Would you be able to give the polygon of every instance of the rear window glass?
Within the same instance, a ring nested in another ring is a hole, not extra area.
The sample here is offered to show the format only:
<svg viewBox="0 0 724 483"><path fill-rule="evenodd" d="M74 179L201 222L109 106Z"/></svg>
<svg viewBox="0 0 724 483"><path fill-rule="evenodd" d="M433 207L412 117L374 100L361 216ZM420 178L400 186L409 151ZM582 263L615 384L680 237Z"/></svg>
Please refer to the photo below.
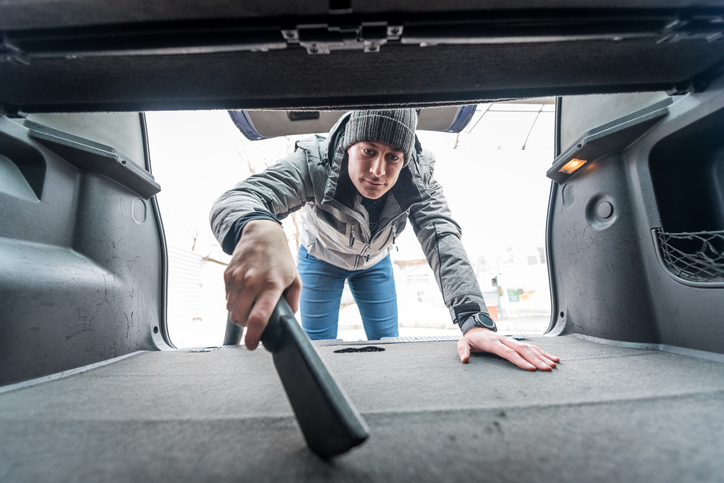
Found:
<svg viewBox="0 0 724 483"><path fill-rule="evenodd" d="M529 103L479 104L475 113L461 134L417 131L423 147L432 151L437 159L435 176L442 185L454 217L463 229L463 241L489 309L502 333L541 334L547 329L550 318L550 300L545 249L545 225L550 182L544 174L553 161L554 111L552 99ZM163 188L158 197L168 245L169 263L168 323L171 340L179 348L222 344L226 318L223 272L231 256L224 254L211 232L208 221L211 204L221 194L254 173L259 173L294 150L295 141L308 136L288 136L251 142L237 130L226 111L197 111L193 112L150 112L147 117L153 174ZM400 336L459 335L459 329L452 323L432 273L409 223L391 253L398 297ZM361 318L348 288L342 298L338 338L349 340L365 339ZM292 215L283 220L292 254L297 255L301 215Z"/></svg>

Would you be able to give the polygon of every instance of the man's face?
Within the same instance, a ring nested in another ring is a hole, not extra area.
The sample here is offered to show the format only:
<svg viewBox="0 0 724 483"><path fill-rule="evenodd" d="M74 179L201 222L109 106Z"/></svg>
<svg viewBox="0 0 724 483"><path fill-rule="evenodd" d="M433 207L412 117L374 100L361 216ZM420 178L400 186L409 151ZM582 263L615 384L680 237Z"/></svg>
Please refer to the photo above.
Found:
<svg viewBox="0 0 724 483"><path fill-rule="evenodd" d="M397 181L400 171L404 164L404 153L387 143L363 141L348 147L348 168L350 179L361 195L370 199L377 199L381 197L394 186Z"/></svg>

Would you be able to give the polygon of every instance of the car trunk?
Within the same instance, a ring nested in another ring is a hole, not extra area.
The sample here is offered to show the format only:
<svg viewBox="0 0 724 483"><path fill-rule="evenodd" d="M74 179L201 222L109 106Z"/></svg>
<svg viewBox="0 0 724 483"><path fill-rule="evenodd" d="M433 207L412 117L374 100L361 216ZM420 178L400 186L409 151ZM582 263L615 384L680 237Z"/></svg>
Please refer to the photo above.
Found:
<svg viewBox="0 0 724 483"><path fill-rule="evenodd" d="M722 2L530 2L477 5L463 1L441 8L432 3L306 2L303 9L280 2L228 3L162 2L136 9L107 2L61 2L5 3L0 8L3 56L0 62L0 314L0 477L3 481L144 480L421 480L462 479L592 481L717 481L724 474L723 451L724 291L724 156L720 133L724 120ZM346 455L327 462L307 450L267 351L234 346L205 350L174 349L166 325L166 248L148 151L143 110L211 108L250 110L265 108L301 111L377 106L449 106L538 95L557 96L556 157L547 175L552 179L546 236L553 306L548 334L527 339L563 359L553 373L526 373L493 356L476 355L467 366L458 362L454 340L384 340L378 352L335 352L368 345L328 340L315 346L370 426L371 439Z"/></svg>
<svg viewBox="0 0 724 483"><path fill-rule="evenodd" d="M188 481L451 481L479 474L496 481L690 481L719 481L723 470L724 432L720 410L724 401L724 363L654 350L596 343L572 336L532 338L528 340L561 357L563 361L553 373L531 373L514 369L498 357L479 355L463 366L457 358L454 341L376 341L382 352L338 352L370 343L325 343L316 348L370 426L371 438L362 446L329 462L305 450L305 444L266 350L250 352L239 346L201 352L193 349L162 352L143 352L73 376L0 394L2 475L4 481L128 481L151 480Z"/></svg>

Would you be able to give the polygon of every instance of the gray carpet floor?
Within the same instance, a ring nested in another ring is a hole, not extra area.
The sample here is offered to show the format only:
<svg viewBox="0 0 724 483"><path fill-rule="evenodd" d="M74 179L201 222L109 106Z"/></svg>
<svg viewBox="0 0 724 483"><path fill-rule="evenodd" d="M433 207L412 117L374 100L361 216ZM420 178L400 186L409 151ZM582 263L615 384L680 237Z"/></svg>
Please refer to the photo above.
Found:
<svg viewBox="0 0 724 483"><path fill-rule="evenodd" d="M476 354L466 366L458 361L455 341L383 344L384 352L335 353L341 346L320 346L317 350L370 426L371 438L361 446L328 462L308 452L268 352L229 348L205 352L176 351L142 353L84 373L0 394L0 481L194 481L426 481L655 482L724 481L724 363L663 352L612 347L570 337L543 337L530 340L563 360L553 373L527 373L496 357Z"/></svg>

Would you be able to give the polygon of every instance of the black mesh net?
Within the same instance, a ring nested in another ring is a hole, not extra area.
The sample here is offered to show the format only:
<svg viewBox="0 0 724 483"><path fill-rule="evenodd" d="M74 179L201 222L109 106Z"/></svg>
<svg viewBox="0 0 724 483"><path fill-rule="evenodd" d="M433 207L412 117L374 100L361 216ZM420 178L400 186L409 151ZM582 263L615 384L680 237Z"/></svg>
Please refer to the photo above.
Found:
<svg viewBox="0 0 724 483"><path fill-rule="evenodd" d="M664 263L673 274L687 281L709 283L724 282L724 231L713 231L686 233L669 233L657 230L657 238Z"/></svg>

